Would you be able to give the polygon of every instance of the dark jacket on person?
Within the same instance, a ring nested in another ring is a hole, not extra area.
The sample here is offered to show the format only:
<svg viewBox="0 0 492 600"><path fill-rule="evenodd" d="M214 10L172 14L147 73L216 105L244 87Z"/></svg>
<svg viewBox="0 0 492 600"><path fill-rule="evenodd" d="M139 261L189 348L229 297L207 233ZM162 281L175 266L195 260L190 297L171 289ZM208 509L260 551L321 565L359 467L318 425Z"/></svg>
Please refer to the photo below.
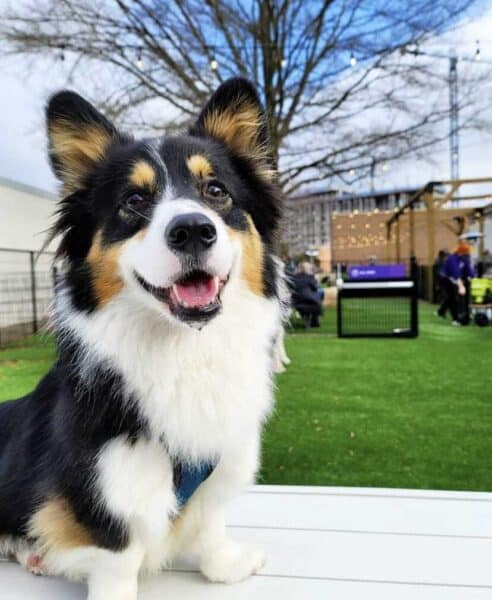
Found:
<svg viewBox="0 0 492 600"><path fill-rule="evenodd" d="M311 307L315 310L321 310L321 300L319 295L317 282L314 276L306 273L296 273L293 279L293 303L296 308L303 307L307 308Z"/></svg>

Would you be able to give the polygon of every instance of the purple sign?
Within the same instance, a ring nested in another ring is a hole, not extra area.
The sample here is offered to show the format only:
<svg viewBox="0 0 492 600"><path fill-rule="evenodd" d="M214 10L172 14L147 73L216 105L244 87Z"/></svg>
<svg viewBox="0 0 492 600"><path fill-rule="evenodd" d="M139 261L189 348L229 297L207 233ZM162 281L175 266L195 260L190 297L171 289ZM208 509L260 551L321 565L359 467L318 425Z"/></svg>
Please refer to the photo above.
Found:
<svg viewBox="0 0 492 600"><path fill-rule="evenodd" d="M406 264L388 264L386 265L356 265L349 267L349 278L356 280L394 279L401 279L406 277Z"/></svg>

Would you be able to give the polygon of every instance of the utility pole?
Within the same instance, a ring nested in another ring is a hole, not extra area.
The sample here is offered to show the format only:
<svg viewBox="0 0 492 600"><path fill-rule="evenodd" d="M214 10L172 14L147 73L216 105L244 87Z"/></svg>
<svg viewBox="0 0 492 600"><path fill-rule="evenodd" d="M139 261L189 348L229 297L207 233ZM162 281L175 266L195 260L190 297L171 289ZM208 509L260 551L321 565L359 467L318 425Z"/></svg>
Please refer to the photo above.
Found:
<svg viewBox="0 0 492 600"><path fill-rule="evenodd" d="M414 56L426 56L434 58L445 59L449 61L449 74L448 78L449 94L449 127L450 149L450 175L451 179L459 179L459 161L460 157L459 140L459 93L458 70L458 62L481 62L488 65L492 64L490 61L482 61L479 42L477 39L475 53L473 58L469 57L458 57L455 52L448 54L422 51L418 46L412 48L404 47L400 50L402 54L410 54Z"/></svg>
<svg viewBox="0 0 492 600"><path fill-rule="evenodd" d="M374 192L375 188L375 179L376 161L375 157L372 157L371 161L370 172L370 186L371 192Z"/></svg>

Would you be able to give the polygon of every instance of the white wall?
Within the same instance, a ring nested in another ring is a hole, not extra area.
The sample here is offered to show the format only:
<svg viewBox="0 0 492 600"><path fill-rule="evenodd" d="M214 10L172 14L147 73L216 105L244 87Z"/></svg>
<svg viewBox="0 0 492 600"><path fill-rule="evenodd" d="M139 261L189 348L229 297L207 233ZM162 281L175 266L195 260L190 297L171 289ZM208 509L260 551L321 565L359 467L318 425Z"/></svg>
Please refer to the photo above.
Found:
<svg viewBox="0 0 492 600"><path fill-rule="evenodd" d="M54 195L35 188L0 178L0 247L27 250L40 250L46 238L46 231L52 223L56 199Z"/></svg>
<svg viewBox="0 0 492 600"><path fill-rule="evenodd" d="M0 178L0 342L32 333L33 325L32 282L36 283L36 308L38 323L43 323L48 313L48 307L52 299L53 293L52 255L46 254L39 255L18 250L37 252L42 248L46 239L46 230L51 226L56 205L55 196L42 190ZM35 279L31 273L31 261L34 257ZM55 246L51 244L47 249L53 251Z"/></svg>

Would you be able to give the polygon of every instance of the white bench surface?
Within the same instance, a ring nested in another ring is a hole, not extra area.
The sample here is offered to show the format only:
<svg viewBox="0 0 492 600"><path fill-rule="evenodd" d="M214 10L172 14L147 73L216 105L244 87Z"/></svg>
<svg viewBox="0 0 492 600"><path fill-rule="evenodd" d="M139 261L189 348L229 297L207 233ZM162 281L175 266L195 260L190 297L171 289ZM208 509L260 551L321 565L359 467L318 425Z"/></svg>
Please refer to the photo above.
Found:
<svg viewBox="0 0 492 600"><path fill-rule="evenodd" d="M457 600L483 600L492 598L492 493L471 493L353 488L275 486L256 486L237 500L229 511L230 534L233 538L266 547L268 560L263 571L245 582L230 586L207 583L192 564L176 564L173 569L158 576L140 579L139 600L161 600L165 598L184 600L280 600L376 598L380 600ZM0 567L0 600L85 600L85 586L53 578L35 578L13 563L1 562Z"/></svg>

